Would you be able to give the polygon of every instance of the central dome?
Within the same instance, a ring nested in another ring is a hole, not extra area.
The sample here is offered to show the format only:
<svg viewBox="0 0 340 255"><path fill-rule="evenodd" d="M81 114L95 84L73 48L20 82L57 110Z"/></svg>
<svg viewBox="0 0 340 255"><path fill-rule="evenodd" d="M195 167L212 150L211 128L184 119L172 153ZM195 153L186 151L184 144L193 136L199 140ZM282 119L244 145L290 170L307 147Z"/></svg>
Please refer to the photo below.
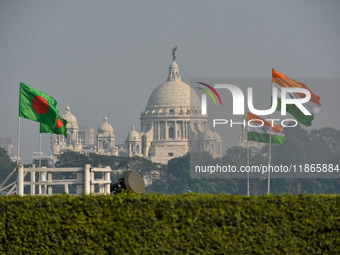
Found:
<svg viewBox="0 0 340 255"><path fill-rule="evenodd" d="M169 106L173 107L174 106L194 108L200 108L200 102L199 98L194 89L185 83L181 81L169 81L162 84L155 89L150 96L148 102L147 107L165 107Z"/></svg>
<svg viewBox="0 0 340 255"><path fill-rule="evenodd" d="M201 107L199 98L195 91L187 84L181 81L181 76L179 73L178 64L173 60L169 67L169 74L166 82L157 87L152 93L148 101L147 108L162 107L186 107L190 109L200 109Z"/></svg>

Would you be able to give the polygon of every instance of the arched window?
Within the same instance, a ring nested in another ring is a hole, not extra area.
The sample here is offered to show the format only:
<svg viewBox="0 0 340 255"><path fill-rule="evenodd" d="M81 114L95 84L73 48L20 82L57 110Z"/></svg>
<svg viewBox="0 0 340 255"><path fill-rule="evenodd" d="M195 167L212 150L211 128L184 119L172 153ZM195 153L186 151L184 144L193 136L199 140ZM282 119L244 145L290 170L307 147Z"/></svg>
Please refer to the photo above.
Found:
<svg viewBox="0 0 340 255"><path fill-rule="evenodd" d="M169 133L168 137L172 139L174 139L174 128L172 127L169 128Z"/></svg>
<svg viewBox="0 0 340 255"><path fill-rule="evenodd" d="M131 145L131 152L134 153L135 153L135 146L133 145Z"/></svg>
<svg viewBox="0 0 340 255"><path fill-rule="evenodd" d="M136 154L140 154L139 153L140 148L139 145L136 145Z"/></svg>

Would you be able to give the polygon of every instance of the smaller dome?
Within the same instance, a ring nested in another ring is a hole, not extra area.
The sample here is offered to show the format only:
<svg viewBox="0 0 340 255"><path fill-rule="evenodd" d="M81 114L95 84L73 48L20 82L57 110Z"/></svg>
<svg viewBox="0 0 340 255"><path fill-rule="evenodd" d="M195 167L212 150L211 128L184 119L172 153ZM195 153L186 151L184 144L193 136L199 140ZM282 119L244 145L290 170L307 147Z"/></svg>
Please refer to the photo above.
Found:
<svg viewBox="0 0 340 255"><path fill-rule="evenodd" d="M70 107L67 105L65 109L65 114L61 115L63 116L61 117L67 121L67 123L66 127L69 128L78 128L77 120L74 115L70 112Z"/></svg>
<svg viewBox="0 0 340 255"><path fill-rule="evenodd" d="M222 141L222 140L219 134L217 133L215 128L214 127L214 131L213 131L217 142L218 141Z"/></svg>
<svg viewBox="0 0 340 255"><path fill-rule="evenodd" d="M135 129L135 125L134 127L133 125L132 130L128 135L126 140L129 141L141 141L140 135Z"/></svg>
<svg viewBox="0 0 340 255"><path fill-rule="evenodd" d="M99 126L98 130L98 134L103 134L108 135L108 134L112 135L114 131L113 127L109 124L107 120L108 120L106 116L105 116L103 120L103 123Z"/></svg>
<svg viewBox="0 0 340 255"><path fill-rule="evenodd" d="M213 132L208 128L206 128L202 134L202 136L201 134L202 140L215 140L215 136L214 132Z"/></svg>
<svg viewBox="0 0 340 255"><path fill-rule="evenodd" d="M169 67L169 69L178 69L179 68L177 63L174 61L172 61Z"/></svg>

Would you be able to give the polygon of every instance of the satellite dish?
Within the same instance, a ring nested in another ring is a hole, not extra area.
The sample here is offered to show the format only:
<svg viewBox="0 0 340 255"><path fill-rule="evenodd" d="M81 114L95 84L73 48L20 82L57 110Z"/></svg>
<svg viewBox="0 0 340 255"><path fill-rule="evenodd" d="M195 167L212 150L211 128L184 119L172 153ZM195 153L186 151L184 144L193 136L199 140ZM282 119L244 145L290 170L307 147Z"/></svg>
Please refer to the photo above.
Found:
<svg viewBox="0 0 340 255"><path fill-rule="evenodd" d="M119 193L124 189L127 189L132 191L138 194L141 194L145 192L145 184L143 179L141 175L137 172L132 170L128 170L125 174L123 178L119 179L118 182L111 184L110 189L110 191L114 193L114 194Z"/></svg>

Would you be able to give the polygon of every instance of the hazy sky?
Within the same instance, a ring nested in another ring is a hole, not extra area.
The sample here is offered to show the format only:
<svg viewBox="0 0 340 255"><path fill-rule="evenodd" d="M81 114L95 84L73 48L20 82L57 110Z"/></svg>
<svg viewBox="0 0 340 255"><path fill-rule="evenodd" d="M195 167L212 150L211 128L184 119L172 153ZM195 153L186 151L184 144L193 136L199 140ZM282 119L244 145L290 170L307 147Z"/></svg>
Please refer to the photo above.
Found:
<svg viewBox="0 0 340 255"><path fill-rule="evenodd" d="M140 130L140 113L144 110L151 92L159 85L165 81L171 59L171 47L178 46L176 56L183 82L188 83L197 77L218 78L268 78L270 83L272 67L292 78L340 78L340 1L335 1L185 1L45 1L32 1L0 0L0 136L17 138L19 82L23 82L52 96L57 100L59 110L63 115L67 103L78 120L78 124L97 129L106 114L115 132L117 142L122 144L133 124ZM340 102L336 99L340 92L314 83L311 90L320 96L324 111L315 122L315 127L328 126L324 122L337 119ZM21 157L25 163L30 163L33 152L39 149L39 123L21 119ZM49 153L49 134L43 134L44 155ZM332 95L334 100L327 106L326 97ZM235 144L224 142L227 147ZM336 126L333 121L330 126Z"/></svg>

